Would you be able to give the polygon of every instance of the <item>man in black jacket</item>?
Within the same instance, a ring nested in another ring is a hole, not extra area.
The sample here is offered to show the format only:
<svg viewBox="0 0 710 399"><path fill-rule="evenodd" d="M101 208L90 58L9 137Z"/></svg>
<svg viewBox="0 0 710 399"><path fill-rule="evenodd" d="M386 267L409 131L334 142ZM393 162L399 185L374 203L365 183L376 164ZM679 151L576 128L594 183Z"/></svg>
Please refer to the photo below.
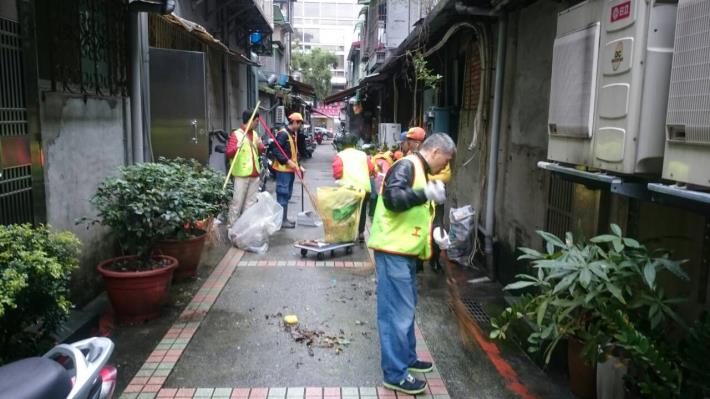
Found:
<svg viewBox="0 0 710 399"><path fill-rule="evenodd" d="M278 145L272 146L272 154L275 159L273 167L275 173L277 202L283 207L283 215L282 228L295 228L295 223L287 218L288 204L292 196L295 173L301 174L306 170L299 166L298 152L296 141L296 137L303 121L302 115L295 112L288 116L289 125L278 132L276 138Z"/></svg>
<svg viewBox="0 0 710 399"><path fill-rule="evenodd" d="M374 252L377 275L377 318L381 349L381 365L384 372L384 387L416 396L426 389L426 382L413 377L410 372L431 372L434 366L429 362L417 359L414 326L416 300L416 264L418 260L426 260L431 256L432 222L433 211L432 202L442 204L446 197L444 185L440 180L428 181L428 175L437 173L445 167L454 155L456 147L451 138L445 134L437 133L426 139L418 152L407 156L393 165L384 178L382 192L376 209L368 245ZM444 241L441 234L435 234L433 238Z"/></svg>

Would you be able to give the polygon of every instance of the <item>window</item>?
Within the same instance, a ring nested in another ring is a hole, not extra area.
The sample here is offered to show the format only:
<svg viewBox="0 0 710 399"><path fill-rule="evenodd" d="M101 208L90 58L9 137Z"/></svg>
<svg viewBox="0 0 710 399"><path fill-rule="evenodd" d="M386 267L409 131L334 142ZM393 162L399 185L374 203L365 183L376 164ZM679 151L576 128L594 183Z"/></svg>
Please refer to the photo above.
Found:
<svg viewBox="0 0 710 399"><path fill-rule="evenodd" d="M319 18L320 16L319 4L317 3L305 3L303 4L304 8L304 14L302 15L312 18Z"/></svg>
<svg viewBox="0 0 710 399"><path fill-rule="evenodd" d="M334 19L321 19L320 22L321 25L337 25L338 23L338 21Z"/></svg>
<svg viewBox="0 0 710 399"><path fill-rule="evenodd" d="M338 61L337 62L337 69L344 69L344 55L339 55L337 56L336 56Z"/></svg>
<svg viewBox="0 0 710 399"><path fill-rule="evenodd" d="M295 2L293 5L294 18L295 17L302 17L303 15L303 4L301 3Z"/></svg>
<svg viewBox="0 0 710 399"><path fill-rule="evenodd" d="M334 3L321 3L321 16L325 18L335 18L336 16L336 10L340 6Z"/></svg>
<svg viewBox="0 0 710 399"><path fill-rule="evenodd" d="M344 18L351 19L355 17L355 10L352 4L338 4L337 7L337 17L340 18Z"/></svg>
<svg viewBox="0 0 710 399"><path fill-rule="evenodd" d="M320 33L318 29L304 29L304 42L320 42Z"/></svg>

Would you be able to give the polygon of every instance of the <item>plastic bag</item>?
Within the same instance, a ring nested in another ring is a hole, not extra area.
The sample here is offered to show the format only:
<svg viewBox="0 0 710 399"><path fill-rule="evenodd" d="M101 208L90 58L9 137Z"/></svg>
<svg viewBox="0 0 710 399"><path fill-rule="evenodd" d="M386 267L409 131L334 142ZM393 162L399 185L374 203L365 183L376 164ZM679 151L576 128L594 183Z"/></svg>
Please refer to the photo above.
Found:
<svg viewBox="0 0 710 399"><path fill-rule="evenodd" d="M474 241L472 237L476 230L476 211L472 206L468 205L463 207L450 209L449 219L450 223L449 235L450 245L446 252L449 259L462 265L468 265L472 253L474 249Z"/></svg>
<svg viewBox="0 0 710 399"><path fill-rule="evenodd" d="M348 187L318 187L317 194L318 209L321 214L325 235L325 241L329 243L339 243L355 241L357 237L361 206L365 194L362 190L358 190Z"/></svg>
<svg viewBox="0 0 710 399"><path fill-rule="evenodd" d="M261 192L257 194L257 202L242 213L238 220L231 226L228 232L228 236L231 242L240 249L261 254L267 252L269 245L269 237L281 228L283 213L283 209L268 192Z"/></svg>

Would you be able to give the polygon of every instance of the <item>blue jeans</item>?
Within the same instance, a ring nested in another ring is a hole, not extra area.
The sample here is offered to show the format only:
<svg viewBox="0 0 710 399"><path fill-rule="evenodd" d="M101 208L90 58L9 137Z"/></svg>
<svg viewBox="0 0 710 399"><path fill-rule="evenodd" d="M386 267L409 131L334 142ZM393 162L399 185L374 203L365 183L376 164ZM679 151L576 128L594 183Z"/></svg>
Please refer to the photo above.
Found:
<svg viewBox="0 0 710 399"><path fill-rule="evenodd" d="M381 364L385 382L395 384L401 382L408 374L407 368L417 360L416 349L415 324L415 309L417 301L416 278L416 258L390 254L378 251L374 251L377 274L377 319L381 350Z"/></svg>
<svg viewBox="0 0 710 399"><path fill-rule="evenodd" d="M293 173L275 172L276 184L276 199L279 204L284 208L285 213L292 195L294 182L295 178L295 174ZM286 215L284 212L284 218Z"/></svg>

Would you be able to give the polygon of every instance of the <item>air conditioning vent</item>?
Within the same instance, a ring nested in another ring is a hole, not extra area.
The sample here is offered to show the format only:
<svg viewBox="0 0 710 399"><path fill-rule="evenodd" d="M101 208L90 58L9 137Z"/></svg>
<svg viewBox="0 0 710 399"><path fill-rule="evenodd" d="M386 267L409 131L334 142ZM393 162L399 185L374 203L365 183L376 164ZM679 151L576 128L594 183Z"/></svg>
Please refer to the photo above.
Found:
<svg viewBox="0 0 710 399"><path fill-rule="evenodd" d="M710 169L708 165L710 158L710 0L680 0L678 4L673 55L665 130L666 134L665 153L663 167L663 178L695 186L710 188Z"/></svg>
<svg viewBox="0 0 710 399"><path fill-rule="evenodd" d="M588 27L557 38L554 43L549 116L549 134L586 138L591 137L593 121L593 111L596 88L596 75L599 45L600 27L599 22Z"/></svg>
<svg viewBox="0 0 710 399"><path fill-rule="evenodd" d="M710 144L710 1L704 0L686 0L680 2L677 18L677 22L670 87L667 118L667 128L668 140L684 142L690 144Z"/></svg>

